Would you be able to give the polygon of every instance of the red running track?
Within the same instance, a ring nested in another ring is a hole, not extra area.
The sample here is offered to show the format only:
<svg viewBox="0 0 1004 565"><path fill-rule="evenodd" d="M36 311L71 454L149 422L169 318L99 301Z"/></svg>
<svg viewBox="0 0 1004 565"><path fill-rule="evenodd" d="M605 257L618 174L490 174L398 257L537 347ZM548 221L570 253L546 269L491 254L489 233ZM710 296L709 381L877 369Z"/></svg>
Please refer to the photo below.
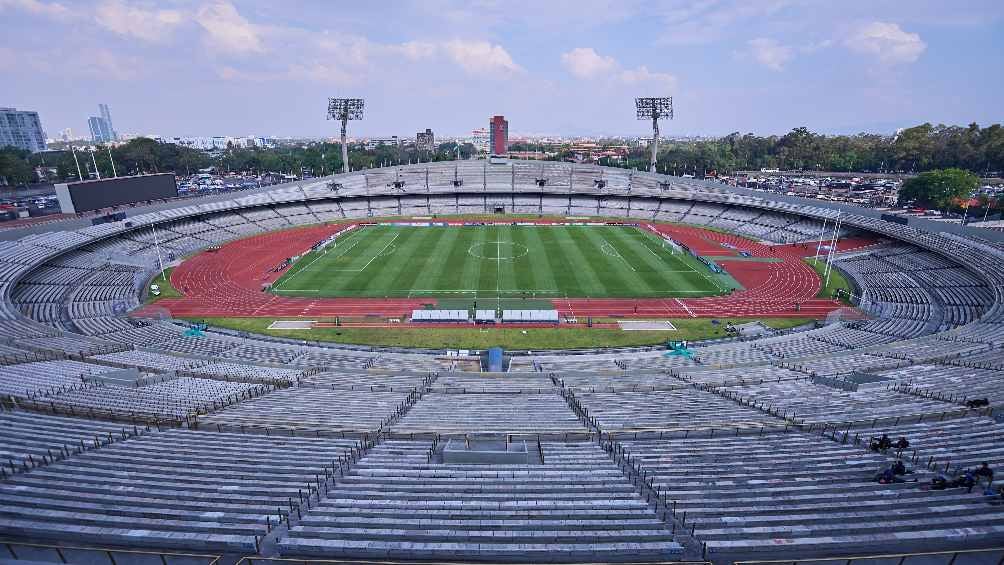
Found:
<svg viewBox="0 0 1004 565"><path fill-rule="evenodd" d="M413 298L409 299L281 297L261 290L283 274L271 271L287 258L307 252L313 244L351 225L339 224L308 227L258 235L224 245L217 251L201 253L174 268L171 283L185 297L162 299L152 306L141 309L137 315L152 314L163 307L176 317L252 317L315 318L376 316L381 317L408 317L411 311L436 302L435 298ZM838 301L814 298L819 291L820 281L812 269L801 260L807 250L801 246L769 246L735 236L688 226L645 223L646 228L669 235L703 255L735 256L737 260L722 259L718 261L745 289L728 296L682 299L563 299L551 301L562 316L627 317L645 318L658 317L823 317L842 306ZM738 251L746 251L753 257L781 259L777 262L739 261ZM870 239L854 242L855 247L873 243Z"/></svg>

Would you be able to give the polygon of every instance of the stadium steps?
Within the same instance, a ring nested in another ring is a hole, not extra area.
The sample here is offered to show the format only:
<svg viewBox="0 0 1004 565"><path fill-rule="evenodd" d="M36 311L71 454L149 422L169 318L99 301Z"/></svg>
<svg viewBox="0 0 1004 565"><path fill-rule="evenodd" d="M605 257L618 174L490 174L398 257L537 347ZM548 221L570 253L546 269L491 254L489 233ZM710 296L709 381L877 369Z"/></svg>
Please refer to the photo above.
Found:
<svg viewBox="0 0 1004 565"><path fill-rule="evenodd" d="M667 560L682 555L682 548L597 444L589 443L547 443L542 450L547 454L545 464L491 465L429 463L429 443L389 440L376 447L328 492L325 499L293 526L278 546L284 556L324 555L351 558L482 560L544 562Z"/></svg>

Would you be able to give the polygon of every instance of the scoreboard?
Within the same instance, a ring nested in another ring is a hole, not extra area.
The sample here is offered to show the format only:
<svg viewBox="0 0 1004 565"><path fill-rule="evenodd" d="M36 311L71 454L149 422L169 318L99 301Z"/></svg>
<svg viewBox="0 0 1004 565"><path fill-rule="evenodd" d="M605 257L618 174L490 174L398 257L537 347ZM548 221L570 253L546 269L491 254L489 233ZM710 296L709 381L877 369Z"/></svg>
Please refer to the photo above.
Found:
<svg viewBox="0 0 1004 565"><path fill-rule="evenodd" d="M56 184L55 189L62 213L76 213L177 197L177 187L174 173L152 174Z"/></svg>

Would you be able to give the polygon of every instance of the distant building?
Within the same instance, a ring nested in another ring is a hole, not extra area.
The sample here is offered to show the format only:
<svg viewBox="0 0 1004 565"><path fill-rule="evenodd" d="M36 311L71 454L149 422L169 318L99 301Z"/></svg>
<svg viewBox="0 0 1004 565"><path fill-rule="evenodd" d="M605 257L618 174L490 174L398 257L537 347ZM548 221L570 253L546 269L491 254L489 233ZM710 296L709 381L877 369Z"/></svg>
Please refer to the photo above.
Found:
<svg viewBox="0 0 1004 565"><path fill-rule="evenodd" d="M109 109L106 104L99 104L99 110L100 116L93 116L88 119L88 123L93 143L107 143L117 141L118 137L113 127Z"/></svg>
<svg viewBox="0 0 1004 565"><path fill-rule="evenodd" d="M88 125L90 130L92 142L96 144L101 143L107 143L115 140L109 123L102 117L97 117L93 116L88 119Z"/></svg>
<svg viewBox="0 0 1004 565"><path fill-rule="evenodd" d="M113 125L112 120L109 109L107 105L102 103L103 104L99 104L99 111L101 116L105 121L107 125L109 131L111 135L111 141L118 141L118 135Z"/></svg>
<svg viewBox="0 0 1004 565"><path fill-rule="evenodd" d="M224 136L196 136L192 137L172 137L168 138L158 137L157 140L163 143L178 145L194 149L206 151L223 151L231 148L242 149L275 147L277 144L275 139L255 136L236 137Z"/></svg>
<svg viewBox="0 0 1004 565"><path fill-rule="evenodd" d="M418 132L416 135L416 146L419 151L435 151L435 139L432 130L427 128L424 132Z"/></svg>
<svg viewBox="0 0 1004 565"><path fill-rule="evenodd" d="M365 149L370 150L375 149L380 146L393 146L395 147L400 146L400 140L398 136L392 136L388 138L371 138L366 141L365 145Z"/></svg>
<svg viewBox="0 0 1004 565"><path fill-rule="evenodd" d="M490 153L501 155L506 153L508 148L508 123L504 116L498 115L491 118L489 126L490 136Z"/></svg>
<svg viewBox="0 0 1004 565"><path fill-rule="evenodd" d="M30 151L34 153L46 150L45 135L37 112L27 111L19 111L14 108L0 108L0 147L11 146Z"/></svg>
<svg viewBox="0 0 1004 565"><path fill-rule="evenodd" d="M487 154L489 149L489 134L487 129L481 128L472 131L471 142L479 153L483 153Z"/></svg>

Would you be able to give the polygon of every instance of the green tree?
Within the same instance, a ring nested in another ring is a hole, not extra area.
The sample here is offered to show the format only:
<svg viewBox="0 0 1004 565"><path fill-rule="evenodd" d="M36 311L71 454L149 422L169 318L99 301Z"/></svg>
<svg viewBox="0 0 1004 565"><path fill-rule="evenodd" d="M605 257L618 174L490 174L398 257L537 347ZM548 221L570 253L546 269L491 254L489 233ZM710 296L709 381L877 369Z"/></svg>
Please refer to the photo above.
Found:
<svg viewBox="0 0 1004 565"><path fill-rule="evenodd" d="M905 181L899 191L899 205L912 204L940 209L947 208L961 199L968 199L979 186L979 178L970 172L953 168L922 173Z"/></svg>
<svg viewBox="0 0 1004 565"><path fill-rule="evenodd" d="M13 147L7 146L0 149L0 185L11 185L15 186L29 183L35 179L34 171L29 161L30 152Z"/></svg>

